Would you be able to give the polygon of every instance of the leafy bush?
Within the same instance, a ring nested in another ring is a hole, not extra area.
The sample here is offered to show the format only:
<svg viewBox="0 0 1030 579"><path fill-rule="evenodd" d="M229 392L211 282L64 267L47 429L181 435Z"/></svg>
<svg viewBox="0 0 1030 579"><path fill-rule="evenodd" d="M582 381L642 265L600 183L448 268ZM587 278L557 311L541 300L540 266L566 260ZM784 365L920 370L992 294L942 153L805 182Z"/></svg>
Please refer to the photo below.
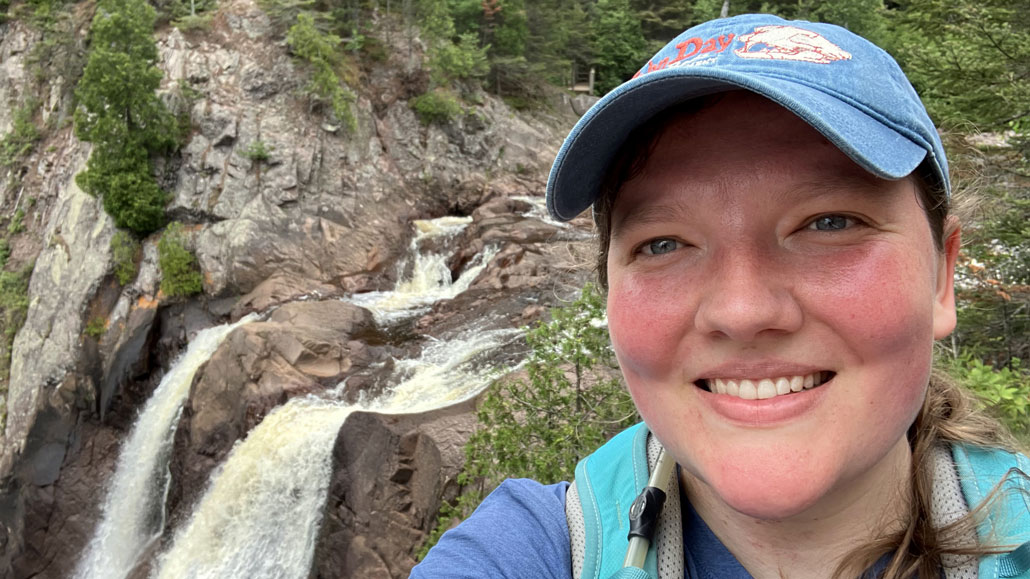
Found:
<svg viewBox="0 0 1030 579"><path fill-rule="evenodd" d="M5 267L10 256L11 249L9 240L6 238L0 238L0 269L3 269Z"/></svg>
<svg viewBox="0 0 1030 579"><path fill-rule="evenodd" d="M17 208L8 225L8 234L14 235L22 232L25 230L24 221L25 212L22 208Z"/></svg>
<svg viewBox="0 0 1030 579"><path fill-rule="evenodd" d="M421 558L453 522L471 513L490 489L508 477L528 477L547 482L571 479L577 462L615 434L639 420L634 405L622 384L607 330L604 298L591 284L584 288L580 298L568 306L552 309L552 321L538 325L527 333L526 340L531 349L526 365L526 379L509 379L496 384L487 395L478 413L478 427L466 446L466 464L457 481L465 487L454 505L443 503L435 528L420 553Z"/></svg>
<svg viewBox="0 0 1030 579"><path fill-rule="evenodd" d="M161 290L170 297L184 297L196 294L202 291L202 279L196 258L185 246L185 233L181 223L173 222L167 227L158 244L159 265L162 273Z"/></svg>
<svg viewBox="0 0 1030 579"><path fill-rule="evenodd" d="M106 331L106 321L102 316L98 316L91 319L88 323L85 329L86 335L94 339L98 339L102 337Z"/></svg>
<svg viewBox="0 0 1030 579"><path fill-rule="evenodd" d="M245 149L243 153L245 157L253 162L262 162L266 161L270 158L271 148L266 146L266 145L261 139L253 142Z"/></svg>
<svg viewBox="0 0 1030 579"><path fill-rule="evenodd" d="M33 121L33 115L38 103L31 98L15 110L13 117L13 125L11 131L0 139L0 167L9 168L21 161L24 157L30 153L40 137L40 133Z"/></svg>
<svg viewBox="0 0 1030 579"><path fill-rule="evenodd" d="M28 294L28 286L32 271L34 267L34 262L30 262L17 272L0 271L0 323L3 329L3 338L0 342L0 375L6 380L9 376L11 356L14 338L25 322L29 303Z"/></svg>
<svg viewBox="0 0 1030 579"><path fill-rule="evenodd" d="M446 124L462 113L462 109L456 98L449 93L441 89L437 89L415 97L410 102L410 106L416 113L419 119L424 125L437 124Z"/></svg>
<svg viewBox="0 0 1030 579"><path fill-rule="evenodd" d="M968 352L964 353L951 360L948 369L951 374L979 397L985 407L1003 421L1008 428L1022 440L1030 439L1030 375L1022 367L1020 359L1013 359L1008 367L994 368Z"/></svg>
<svg viewBox="0 0 1030 579"><path fill-rule="evenodd" d="M138 272L136 261L136 257L140 249L140 244L130 233L123 231L117 231L110 241L110 247L113 257L115 275L120 285L126 285L134 280Z"/></svg>

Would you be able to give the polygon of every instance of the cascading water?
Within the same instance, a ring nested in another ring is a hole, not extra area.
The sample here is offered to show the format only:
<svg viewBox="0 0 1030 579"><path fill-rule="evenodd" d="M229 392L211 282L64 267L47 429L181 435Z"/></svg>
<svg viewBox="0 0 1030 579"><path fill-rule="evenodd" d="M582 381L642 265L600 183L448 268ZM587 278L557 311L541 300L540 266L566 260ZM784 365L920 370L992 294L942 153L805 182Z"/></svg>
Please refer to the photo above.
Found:
<svg viewBox="0 0 1030 579"><path fill-rule="evenodd" d="M254 320L256 316L251 315L234 324L215 327L199 332L162 380L144 407L120 453L104 506L101 521L76 572L76 577L82 579L120 579L128 575L147 546L161 535L164 527L165 501L170 481L168 466L173 439L182 407L197 369L206 362L229 333L239 326Z"/></svg>
<svg viewBox="0 0 1030 579"><path fill-rule="evenodd" d="M339 430L350 413L358 409L394 414L418 412L451 405L475 395L501 372L481 363L480 357L519 336L518 329L471 331L454 340L437 342L426 348L419 359L398 362L395 376L399 383L379 399L365 404L348 404L333 399L296 398L270 413L230 454L221 472L216 476L187 525L176 536L170 550L160 557L157 579L220 579L229 577L303 579L309 575L331 476L332 450Z"/></svg>
<svg viewBox="0 0 1030 579"><path fill-rule="evenodd" d="M158 558L156 579L192 579L229 577L303 579L309 575L331 476L332 450L339 430L350 413L360 409L395 414L420 412L454 404L474 396L507 369L492 368L485 358L493 351L517 338L521 332L513 329L484 330L472 328L453 340L428 342L417 359L396 361L389 386L378 399L352 405L341 401L344 384L322 397L296 398L271 412L230 454L186 524L176 534L170 548ZM441 241L457 236L471 220L467 218L450 217L415 222L417 234L411 243L411 274L392 291L366 293L348 299L372 311L379 323L393 323L412 316L439 299L451 298L464 291L497 251L485 250L454 282L443 252L425 252L420 249L430 239Z"/></svg>
<svg viewBox="0 0 1030 579"><path fill-rule="evenodd" d="M394 290L359 294L350 297L348 301L370 310L380 324L389 323L412 315L421 308L428 307L438 300L453 298L468 288L497 252L497 247L488 247L475 258L456 280L452 280L452 274L446 263L448 256L440 252L425 252L420 250L427 241L452 238L460 234L471 221L471 217L457 217L450 216L429 220L414 220L416 234L409 245L410 258L401 262L398 268L401 275L410 264L413 270L409 278L399 281Z"/></svg>

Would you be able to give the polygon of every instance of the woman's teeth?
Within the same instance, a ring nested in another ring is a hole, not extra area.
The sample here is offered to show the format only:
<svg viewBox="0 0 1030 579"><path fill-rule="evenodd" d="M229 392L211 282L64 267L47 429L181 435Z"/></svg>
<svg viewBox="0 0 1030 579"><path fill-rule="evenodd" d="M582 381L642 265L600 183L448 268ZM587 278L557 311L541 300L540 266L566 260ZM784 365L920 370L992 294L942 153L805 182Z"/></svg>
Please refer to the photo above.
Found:
<svg viewBox="0 0 1030 579"><path fill-rule="evenodd" d="M718 378L705 380L709 390L714 393L725 394L749 400L772 398L778 396L799 392L805 389L811 389L824 383L834 376L832 372L816 372L811 374L755 380L743 379L722 379Z"/></svg>

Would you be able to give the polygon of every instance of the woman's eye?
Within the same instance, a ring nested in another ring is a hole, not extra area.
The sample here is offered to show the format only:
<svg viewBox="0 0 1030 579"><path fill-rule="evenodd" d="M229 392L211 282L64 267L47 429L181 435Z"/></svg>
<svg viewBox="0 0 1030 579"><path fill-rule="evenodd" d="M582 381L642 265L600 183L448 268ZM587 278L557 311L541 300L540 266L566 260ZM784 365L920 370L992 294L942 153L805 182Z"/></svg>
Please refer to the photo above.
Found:
<svg viewBox="0 0 1030 579"><path fill-rule="evenodd" d="M821 231L837 231L846 229L856 224L856 219L844 215L834 214L819 216L809 224L808 228Z"/></svg>
<svg viewBox="0 0 1030 579"><path fill-rule="evenodd" d="M639 251L647 255L659 255L671 252L677 249L681 246L680 242L669 238L660 238L644 243Z"/></svg>

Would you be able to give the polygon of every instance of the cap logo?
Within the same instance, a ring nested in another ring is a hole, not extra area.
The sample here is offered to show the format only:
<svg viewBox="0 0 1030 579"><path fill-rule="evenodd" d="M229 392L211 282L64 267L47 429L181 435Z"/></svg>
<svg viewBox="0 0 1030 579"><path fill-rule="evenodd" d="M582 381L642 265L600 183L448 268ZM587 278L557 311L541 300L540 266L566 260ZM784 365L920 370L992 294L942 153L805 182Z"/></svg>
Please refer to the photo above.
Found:
<svg viewBox="0 0 1030 579"><path fill-rule="evenodd" d="M745 45L733 52L737 57L752 59L785 60L824 64L840 60L850 60L852 55L815 32L791 26L774 25L756 27L753 32L739 36L739 40Z"/></svg>
<svg viewBox="0 0 1030 579"><path fill-rule="evenodd" d="M673 58L665 57L657 62L653 60L649 61L644 69L637 72L632 78L636 78L645 74L670 67L678 66L684 61L691 59L700 54L720 53L729 47L735 36L733 33L705 39L698 37L693 37L676 44L677 53Z"/></svg>

